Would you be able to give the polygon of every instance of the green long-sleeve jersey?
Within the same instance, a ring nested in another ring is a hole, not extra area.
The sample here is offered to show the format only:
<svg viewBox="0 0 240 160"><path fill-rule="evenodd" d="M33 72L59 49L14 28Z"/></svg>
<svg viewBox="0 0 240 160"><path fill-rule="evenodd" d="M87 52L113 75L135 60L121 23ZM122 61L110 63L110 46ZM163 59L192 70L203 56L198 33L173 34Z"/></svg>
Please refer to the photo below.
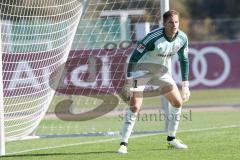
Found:
<svg viewBox="0 0 240 160"><path fill-rule="evenodd" d="M145 36L142 40L138 42L137 46L134 50L129 60L128 73L131 72L131 64L136 63L149 63L160 64L165 66L169 68L171 61L171 57L177 54L179 58L181 71L182 79L183 81L187 81L189 76L189 70L188 49L188 39L185 33L180 30L177 33L173 39L169 40L165 34L164 29L165 28L159 28L152 31Z"/></svg>

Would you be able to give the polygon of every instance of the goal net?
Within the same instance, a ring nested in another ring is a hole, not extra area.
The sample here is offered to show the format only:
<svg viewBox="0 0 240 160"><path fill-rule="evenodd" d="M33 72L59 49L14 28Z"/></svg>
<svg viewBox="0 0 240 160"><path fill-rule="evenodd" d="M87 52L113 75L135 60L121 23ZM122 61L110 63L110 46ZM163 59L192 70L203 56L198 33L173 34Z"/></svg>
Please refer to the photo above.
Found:
<svg viewBox="0 0 240 160"><path fill-rule="evenodd" d="M125 79L125 69L129 56L132 52L138 40L142 39L149 31L159 26L161 14L160 13L160 1L146 0L125 0L121 1L113 0L89 0L86 4L75 36L69 57L65 67L66 72L62 78L61 85L56 89L57 93L53 103L49 109L49 113L46 118L48 119L55 114L60 121L56 126L56 122L43 123L39 128L39 134L47 134L48 131L52 134L93 134L97 135L99 134L104 135L110 133L119 133L122 127L124 110L128 108L128 104L118 95ZM157 113L150 119L153 119L148 129L144 128L146 124L137 126L134 132L144 132L148 130L162 130L164 123L158 122L165 120L159 119L160 113L159 109L160 101L155 104L153 110L151 105L147 104L143 107L148 111L142 112L144 116L150 116L144 113ZM144 117L138 117L140 121ZM156 125L160 127L154 128Z"/></svg>
<svg viewBox="0 0 240 160"><path fill-rule="evenodd" d="M56 79L56 77L52 77L50 76L53 71L61 72L59 68L67 59L82 12L83 7L81 2L77 0L6 0L0 2L0 14L1 38L2 74L2 84L0 87L3 91L3 97L4 103L2 107L4 111L4 122L0 123L5 126L2 129L6 141L18 140L32 134L44 116L48 108L54 94L54 90L50 87L49 83L51 78ZM5 139L1 139L2 144Z"/></svg>
<svg viewBox="0 0 240 160"><path fill-rule="evenodd" d="M125 77L125 72L127 61L135 46L137 41L141 39L151 30L159 26L161 14L159 0L124 0L120 1L114 0L37 0L7 0L0 3L1 13L1 33L2 73L3 95L4 103L2 107L4 112L4 135L6 141L24 139L30 135L50 136L55 135L119 135L123 122L124 111L129 105L119 96ZM164 120L159 109L159 102L153 104L148 101L144 106L145 111L139 116L134 132L158 131L163 129L164 123L159 122Z"/></svg>

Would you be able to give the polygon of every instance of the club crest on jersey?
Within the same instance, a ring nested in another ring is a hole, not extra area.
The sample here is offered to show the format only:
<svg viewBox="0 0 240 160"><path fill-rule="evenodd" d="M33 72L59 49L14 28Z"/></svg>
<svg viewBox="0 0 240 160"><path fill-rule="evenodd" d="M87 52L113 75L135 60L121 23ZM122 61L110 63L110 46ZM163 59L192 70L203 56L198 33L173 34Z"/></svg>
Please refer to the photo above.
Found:
<svg viewBox="0 0 240 160"><path fill-rule="evenodd" d="M143 44L139 44L137 48L137 51L141 53L143 53L144 49L145 51L145 46Z"/></svg>

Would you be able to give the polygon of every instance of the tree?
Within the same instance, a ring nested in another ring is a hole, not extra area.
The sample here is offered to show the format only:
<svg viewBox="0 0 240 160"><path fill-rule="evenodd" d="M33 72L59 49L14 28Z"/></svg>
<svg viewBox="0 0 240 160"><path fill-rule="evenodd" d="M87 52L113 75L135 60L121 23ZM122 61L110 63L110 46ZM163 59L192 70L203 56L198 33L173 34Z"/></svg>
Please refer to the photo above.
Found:
<svg viewBox="0 0 240 160"><path fill-rule="evenodd" d="M240 1L238 0L196 0L189 0L187 4L190 12L191 18L196 19L202 19L207 18L207 17L212 19L225 18L235 18L240 17L240 11L239 13L240 7Z"/></svg>

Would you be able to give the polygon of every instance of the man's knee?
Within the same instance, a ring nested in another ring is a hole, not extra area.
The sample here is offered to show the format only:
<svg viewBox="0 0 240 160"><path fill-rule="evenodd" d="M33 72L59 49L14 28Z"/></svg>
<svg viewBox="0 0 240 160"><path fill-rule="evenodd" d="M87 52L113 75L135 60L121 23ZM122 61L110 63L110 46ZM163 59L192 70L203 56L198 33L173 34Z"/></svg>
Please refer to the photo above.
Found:
<svg viewBox="0 0 240 160"><path fill-rule="evenodd" d="M131 100L130 103L130 109L133 110L131 111L135 113L140 111L141 103L141 102L135 100Z"/></svg>
<svg viewBox="0 0 240 160"><path fill-rule="evenodd" d="M131 106L130 108L133 113L136 113L140 111L140 107L136 106Z"/></svg>
<svg viewBox="0 0 240 160"><path fill-rule="evenodd" d="M142 98L131 97L130 103L131 109L133 112L139 112L140 108L142 104Z"/></svg>
<svg viewBox="0 0 240 160"><path fill-rule="evenodd" d="M131 96L130 102L131 110L134 112L139 112L140 109L142 104L143 99L142 95L144 94L141 92L137 93L139 92L134 92L132 98Z"/></svg>
<svg viewBox="0 0 240 160"><path fill-rule="evenodd" d="M173 107L179 108L183 105L183 101L181 100L174 100L170 102Z"/></svg>

